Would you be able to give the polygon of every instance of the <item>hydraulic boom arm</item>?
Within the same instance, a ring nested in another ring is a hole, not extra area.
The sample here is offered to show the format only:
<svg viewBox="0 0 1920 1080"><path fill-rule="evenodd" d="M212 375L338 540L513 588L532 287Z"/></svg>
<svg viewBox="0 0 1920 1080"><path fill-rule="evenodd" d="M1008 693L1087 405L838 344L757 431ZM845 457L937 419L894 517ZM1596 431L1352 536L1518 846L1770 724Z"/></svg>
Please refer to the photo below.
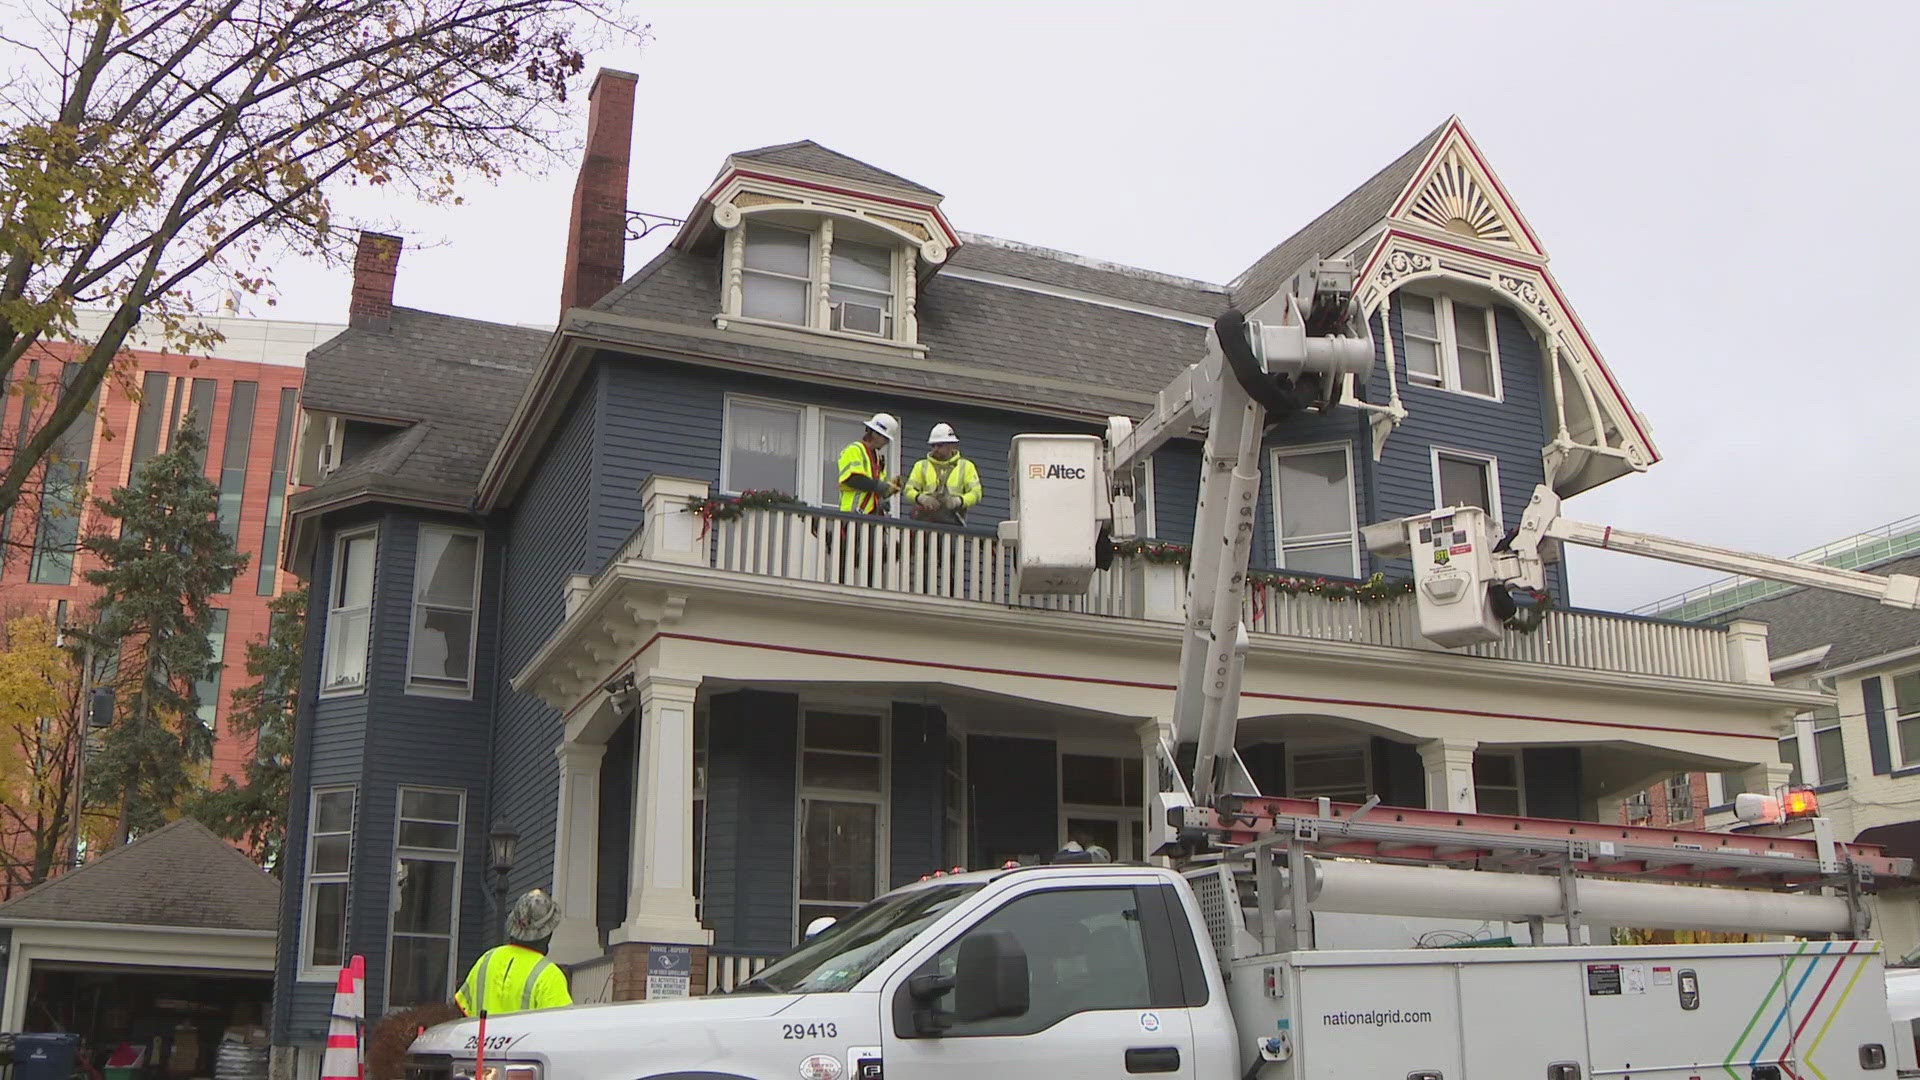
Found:
<svg viewBox="0 0 1920 1080"><path fill-rule="evenodd" d="M1920 608L1920 578L1899 574L1883 576L1789 559L1735 551L1694 542L1575 521L1559 516L1560 498L1543 484L1535 493L1511 546L1514 555L1516 582L1530 588L1544 588L1544 563L1540 551L1542 540L1553 539L1608 550L1622 551L1660 560L1865 597L1893 607Z"/></svg>
<svg viewBox="0 0 1920 1080"><path fill-rule="evenodd" d="M1330 410L1338 404L1345 377L1363 375L1375 359L1367 323L1353 300L1351 265L1328 259L1303 276L1286 298L1278 325L1247 321L1239 312L1227 311L1208 334L1206 357L1177 377L1161 392L1156 408L1137 425L1122 416L1110 419L1104 465L1114 495L1115 536L1131 538L1135 468L1164 443L1204 423L1207 430L1188 581L1186 621L1173 715L1176 742L1197 745L1191 797L1204 806L1222 789L1253 790L1243 771L1221 779L1222 764L1237 760L1233 750L1247 635L1241 617L1260 487L1260 444L1267 426L1303 409Z"/></svg>

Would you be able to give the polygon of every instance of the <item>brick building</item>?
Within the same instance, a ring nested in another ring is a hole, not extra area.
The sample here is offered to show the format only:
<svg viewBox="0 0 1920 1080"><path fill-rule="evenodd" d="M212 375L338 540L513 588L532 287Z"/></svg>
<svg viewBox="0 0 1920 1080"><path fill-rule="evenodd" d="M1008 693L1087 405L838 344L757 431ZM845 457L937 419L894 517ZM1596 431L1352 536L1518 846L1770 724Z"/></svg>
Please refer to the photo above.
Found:
<svg viewBox="0 0 1920 1080"><path fill-rule="evenodd" d="M83 573L98 563L75 548L78 538L98 529L102 519L90 502L127 483L134 466L167 448L187 414L198 415L207 433L206 475L220 488L220 521L250 561L229 592L215 600L214 644L223 668L200 686L201 722L213 725L217 739L209 780L240 772L249 748L225 730L230 692L243 678L247 643L267 633L271 598L297 585L278 558L300 413L298 405L305 353L342 329L328 324L226 318L209 320L226 338L200 355L168 354L137 334L127 342L132 359L123 377L106 380L89 410L90 420L76 424L56 442L41 493L24 498L4 522L5 560L0 565L0 614L39 610L62 623L85 616L98 591L84 582ZM37 348L0 399L0 460L38 426L75 358L73 346L52 342ZM32 396L21 392L21 380L33 380L43 391ZM98 330L83 319L82 336Z"/></svg>

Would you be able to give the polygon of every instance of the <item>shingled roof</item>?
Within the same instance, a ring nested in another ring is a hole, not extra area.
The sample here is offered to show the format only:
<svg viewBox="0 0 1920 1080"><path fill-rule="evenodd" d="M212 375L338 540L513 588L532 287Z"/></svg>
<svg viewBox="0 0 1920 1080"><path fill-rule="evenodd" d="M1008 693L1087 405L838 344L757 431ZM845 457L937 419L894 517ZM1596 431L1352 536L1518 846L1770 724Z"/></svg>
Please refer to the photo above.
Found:
<svg viewBox="0 0 1920 1080"><path fill-rule="evenodd" d="M0 905L0 922L71 922L204 929L275 931L279 907L280 883L196 821L181 819Z"/></svg>
<svg viewBox="0 0 1920 1080"><path fill-rule="evenodd" d="M306 409L393 424L396 430L355 455L323 483L295 497L295 509L361 492L465 504L551 335L542 331L395 307L387 330L350 328L309 354L302 401Z"/></svg>
<svg viewBox="0 0 1920 1080"><path fill-rule="evenodd" d="M895 174L825 147L811 140L802 140L738 152L730 156L740 159L760 161L854 181L906 190L937 199L942 197L939 192Z"/></svg>
<svg viewBox="0 0 1920 1080"><path fill-rule="evenodd" d="M1819 589L1803 588L1714 617L1715 624L1741 618L1767 622L1769 652L1776 659L1826 645L1831 647L1820 664L1824 670L1840 667L1920 646L1920 612L1893 608L1868 599ZM1871 573L1920 575L1920 555L1886 562L1866 568Z"/></svg>
<svg viewBox="0 0 1920 1080"><path fill-rule="evenodd" d="M739 333L715 334L711 319L721 304L717 256L669 248L593 309L657 324L651 336L621 335L636 346L665 345L657 336L684 326L688 348L776 373L853 380L874 386L1098 418L1117 412L1134 413L1202 351L1205 329L1196 323L1016 287L937 275L927 283L916 304L920 340L929 354L909 365L860 360L872 350L845 351L826 340L817 345ZM1018 251L996 264L1029 280L1098 285L1097 277L1124 278L1119 272L1091 270L1055 259L1045 273L1032 267L1044 257ZM1142 278L1138 289L1189 310L1214 314L1224 305L1224 297ZM1118 289L1109 281L1100 291L1110 297Z"/></svg>
<svg viewBox="0 0 1920 1080"><path fill-rule="evenodd" d="M1265 254L1235 280L1231 286L1234 302L1246 311L1271 298L1308 259L1330 256L1387 216L1395 199L1413 179L1415 172L1442 137L1447 127L1445 122L1323 214Z"/></svg>

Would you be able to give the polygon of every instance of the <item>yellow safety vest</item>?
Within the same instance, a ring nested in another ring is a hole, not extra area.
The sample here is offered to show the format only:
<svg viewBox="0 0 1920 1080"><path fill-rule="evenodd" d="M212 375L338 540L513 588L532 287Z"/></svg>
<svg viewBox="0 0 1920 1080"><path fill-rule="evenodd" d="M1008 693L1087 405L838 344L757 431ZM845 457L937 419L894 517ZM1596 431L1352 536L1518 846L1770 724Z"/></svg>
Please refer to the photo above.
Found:
<svg viewBox="0 0 1920 1080"><path fill-rule="evenodd" d="M850 487L846 481L853 476L866 476L879 480L882 476L879 455L859 439L845 446L838 459L838 480L840 499L839 507L842 511L875 514L879 513L880 498L877 494Z"/></svg>
<svg viewBox="0 0 1920 1080"><path fill-rule="evenodd" d="M491 1016L571 1005L572 1001L565 974L559 966L537 951L515 944L507 944L487 950L480 956L455 995L455 1002L467 1016L474 1016L483 1008Z"/></svg>
<svg viewBox="0 0 1920 1080"><path fill-rule="evenodd" d="M983 494L976 467L972 462L957 454L946 462L938 462L928 456L915 463L905 488L905 494L910 502L915 501L923 494L952 494L962 500L961 513L977 504Z"/></svg>

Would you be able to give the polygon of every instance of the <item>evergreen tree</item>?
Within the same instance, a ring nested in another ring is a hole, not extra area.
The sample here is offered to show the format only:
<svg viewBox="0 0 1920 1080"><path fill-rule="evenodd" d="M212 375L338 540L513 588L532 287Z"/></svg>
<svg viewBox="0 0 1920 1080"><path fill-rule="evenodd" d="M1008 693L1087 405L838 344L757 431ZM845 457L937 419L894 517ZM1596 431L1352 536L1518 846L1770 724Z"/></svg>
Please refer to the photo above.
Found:
<svg viewBox="0 0 1920 1080"><path fill-rule="evenodd" d="M246 671L255 681L232 692L228 727L234 735L251 737L255 748L245 767L244 782L236 785L231 777L199 799L193 814L219 835L246 844L254 859L280 877L285 838L307 594L296 590L273 599L269 605L272 615L268 634L247 646Z"/></svg>
<svg viewBox="0 0 1920 1080"><path fill-rule="evenodd" d="M95 506L120 528L88 536L83 545L102 565L85 573L87 582L102 589L95 636L117 648L116 711L87 774L89 803L118 803L116 842L124 843L134 831L150 831L176 816L212 752L213 731L199 720L196 683L207 677L215 660L208 632L212 619L211 597L227 590L248 561L217 524L218 489L203 473L207 444L195 417L189 415L167 452L150 458L129 481Z"/></svg>

